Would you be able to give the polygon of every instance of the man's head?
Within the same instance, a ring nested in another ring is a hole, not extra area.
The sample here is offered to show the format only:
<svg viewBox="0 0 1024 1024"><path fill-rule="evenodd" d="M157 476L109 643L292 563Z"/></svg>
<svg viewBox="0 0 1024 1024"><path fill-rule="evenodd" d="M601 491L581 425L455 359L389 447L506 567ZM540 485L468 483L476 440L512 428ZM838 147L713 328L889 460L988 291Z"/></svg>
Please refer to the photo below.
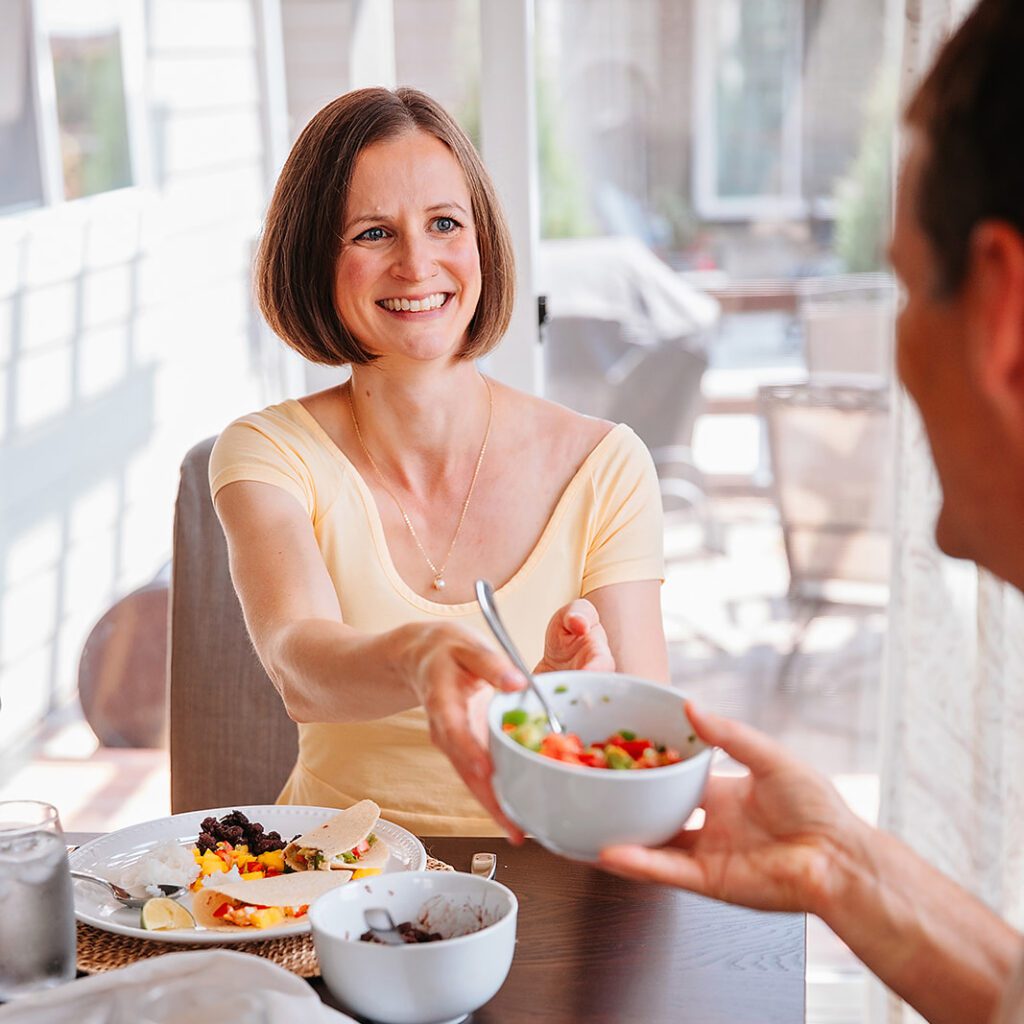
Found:
<svg viewBox="0 0 1024 1024"><path fill-rule="evenodd" d="M939 57L907 109L910 143L901 177L892 248L893 265L906 287L906 301L898 325L898 365L901 378L921 411L943 489L943 506L936 529L938 544L949 554L973 559L1018 584L1024 584L1024 546L1019 536L1024 526L1024 4L1019 0L982 0Z"/></svg>

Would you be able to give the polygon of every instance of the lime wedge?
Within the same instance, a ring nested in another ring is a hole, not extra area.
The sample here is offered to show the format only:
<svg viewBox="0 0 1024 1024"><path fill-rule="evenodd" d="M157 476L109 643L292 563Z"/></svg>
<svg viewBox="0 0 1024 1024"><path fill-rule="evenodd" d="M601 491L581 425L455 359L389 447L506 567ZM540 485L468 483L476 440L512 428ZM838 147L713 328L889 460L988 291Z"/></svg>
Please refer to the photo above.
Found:
<svg viewBox="0 0 1024 1024"><path fill-rule="evenodd" d="M189 911L174 900L166 897L148 899L141 908L141 927L146 930L161 931L183 929L194 929L196 925L195 919Z"/></svg>

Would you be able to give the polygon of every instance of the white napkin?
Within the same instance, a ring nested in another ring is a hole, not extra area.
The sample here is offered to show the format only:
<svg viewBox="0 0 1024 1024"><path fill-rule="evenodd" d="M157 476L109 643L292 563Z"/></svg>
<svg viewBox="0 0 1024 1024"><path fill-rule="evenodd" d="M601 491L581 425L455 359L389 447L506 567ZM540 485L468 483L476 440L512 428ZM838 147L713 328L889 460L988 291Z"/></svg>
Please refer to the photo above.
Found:
<svg viewBox="0 0 1024 1024"><path fill-rule="evenodd" d="M220 949L169 953L16 1000L0 1008L1 1024L192 1024L203 1019L221 1024L265 1024L300 1021L304 1024L355 1024L351 1018L324 1005L310 985L294 974L264 958L238 951Z"/></svg>

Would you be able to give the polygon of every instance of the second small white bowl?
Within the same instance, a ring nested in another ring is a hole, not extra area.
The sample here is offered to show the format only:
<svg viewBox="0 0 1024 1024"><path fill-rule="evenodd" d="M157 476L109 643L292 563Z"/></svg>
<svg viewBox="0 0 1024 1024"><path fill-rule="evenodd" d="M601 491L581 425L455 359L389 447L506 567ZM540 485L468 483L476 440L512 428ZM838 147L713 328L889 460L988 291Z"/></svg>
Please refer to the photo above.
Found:
<svg viewBox="0 0 1024 1024"><path fill-rule="evenodd" d="M437 1024L459 1020L491 999L503 984L511 965L515 943L518 903L514 894L502 884L459 872L394 872L362 879L330 891L311 905L309 912L314 942L324 981L333 994L354 1013L384 1024ZM417 920L426 904L430 906L428 929L446 936L445 940L394 947L359 941L366 929L365 908L386 907L396 924Z"/></svg>

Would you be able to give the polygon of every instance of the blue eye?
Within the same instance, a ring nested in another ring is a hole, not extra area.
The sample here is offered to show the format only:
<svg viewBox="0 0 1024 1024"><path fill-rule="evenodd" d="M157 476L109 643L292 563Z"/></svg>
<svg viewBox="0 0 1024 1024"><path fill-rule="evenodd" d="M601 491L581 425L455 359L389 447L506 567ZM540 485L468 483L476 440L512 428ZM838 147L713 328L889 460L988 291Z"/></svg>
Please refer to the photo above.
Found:
<svg viewBox="0 0 1024 1024"><path fill-rule="evenodd" d="M376 241L383 240L386 236L384 229L379 227L373 227L357 235L355 240Z"/></svg>
<svg viewBox="0 0 1024 1024"><path fill-rule="evenodd" d="M450 233L457 229L460 225L455 219L445 216L436 218L435 223L436 229L443 233Z"/></svg>

